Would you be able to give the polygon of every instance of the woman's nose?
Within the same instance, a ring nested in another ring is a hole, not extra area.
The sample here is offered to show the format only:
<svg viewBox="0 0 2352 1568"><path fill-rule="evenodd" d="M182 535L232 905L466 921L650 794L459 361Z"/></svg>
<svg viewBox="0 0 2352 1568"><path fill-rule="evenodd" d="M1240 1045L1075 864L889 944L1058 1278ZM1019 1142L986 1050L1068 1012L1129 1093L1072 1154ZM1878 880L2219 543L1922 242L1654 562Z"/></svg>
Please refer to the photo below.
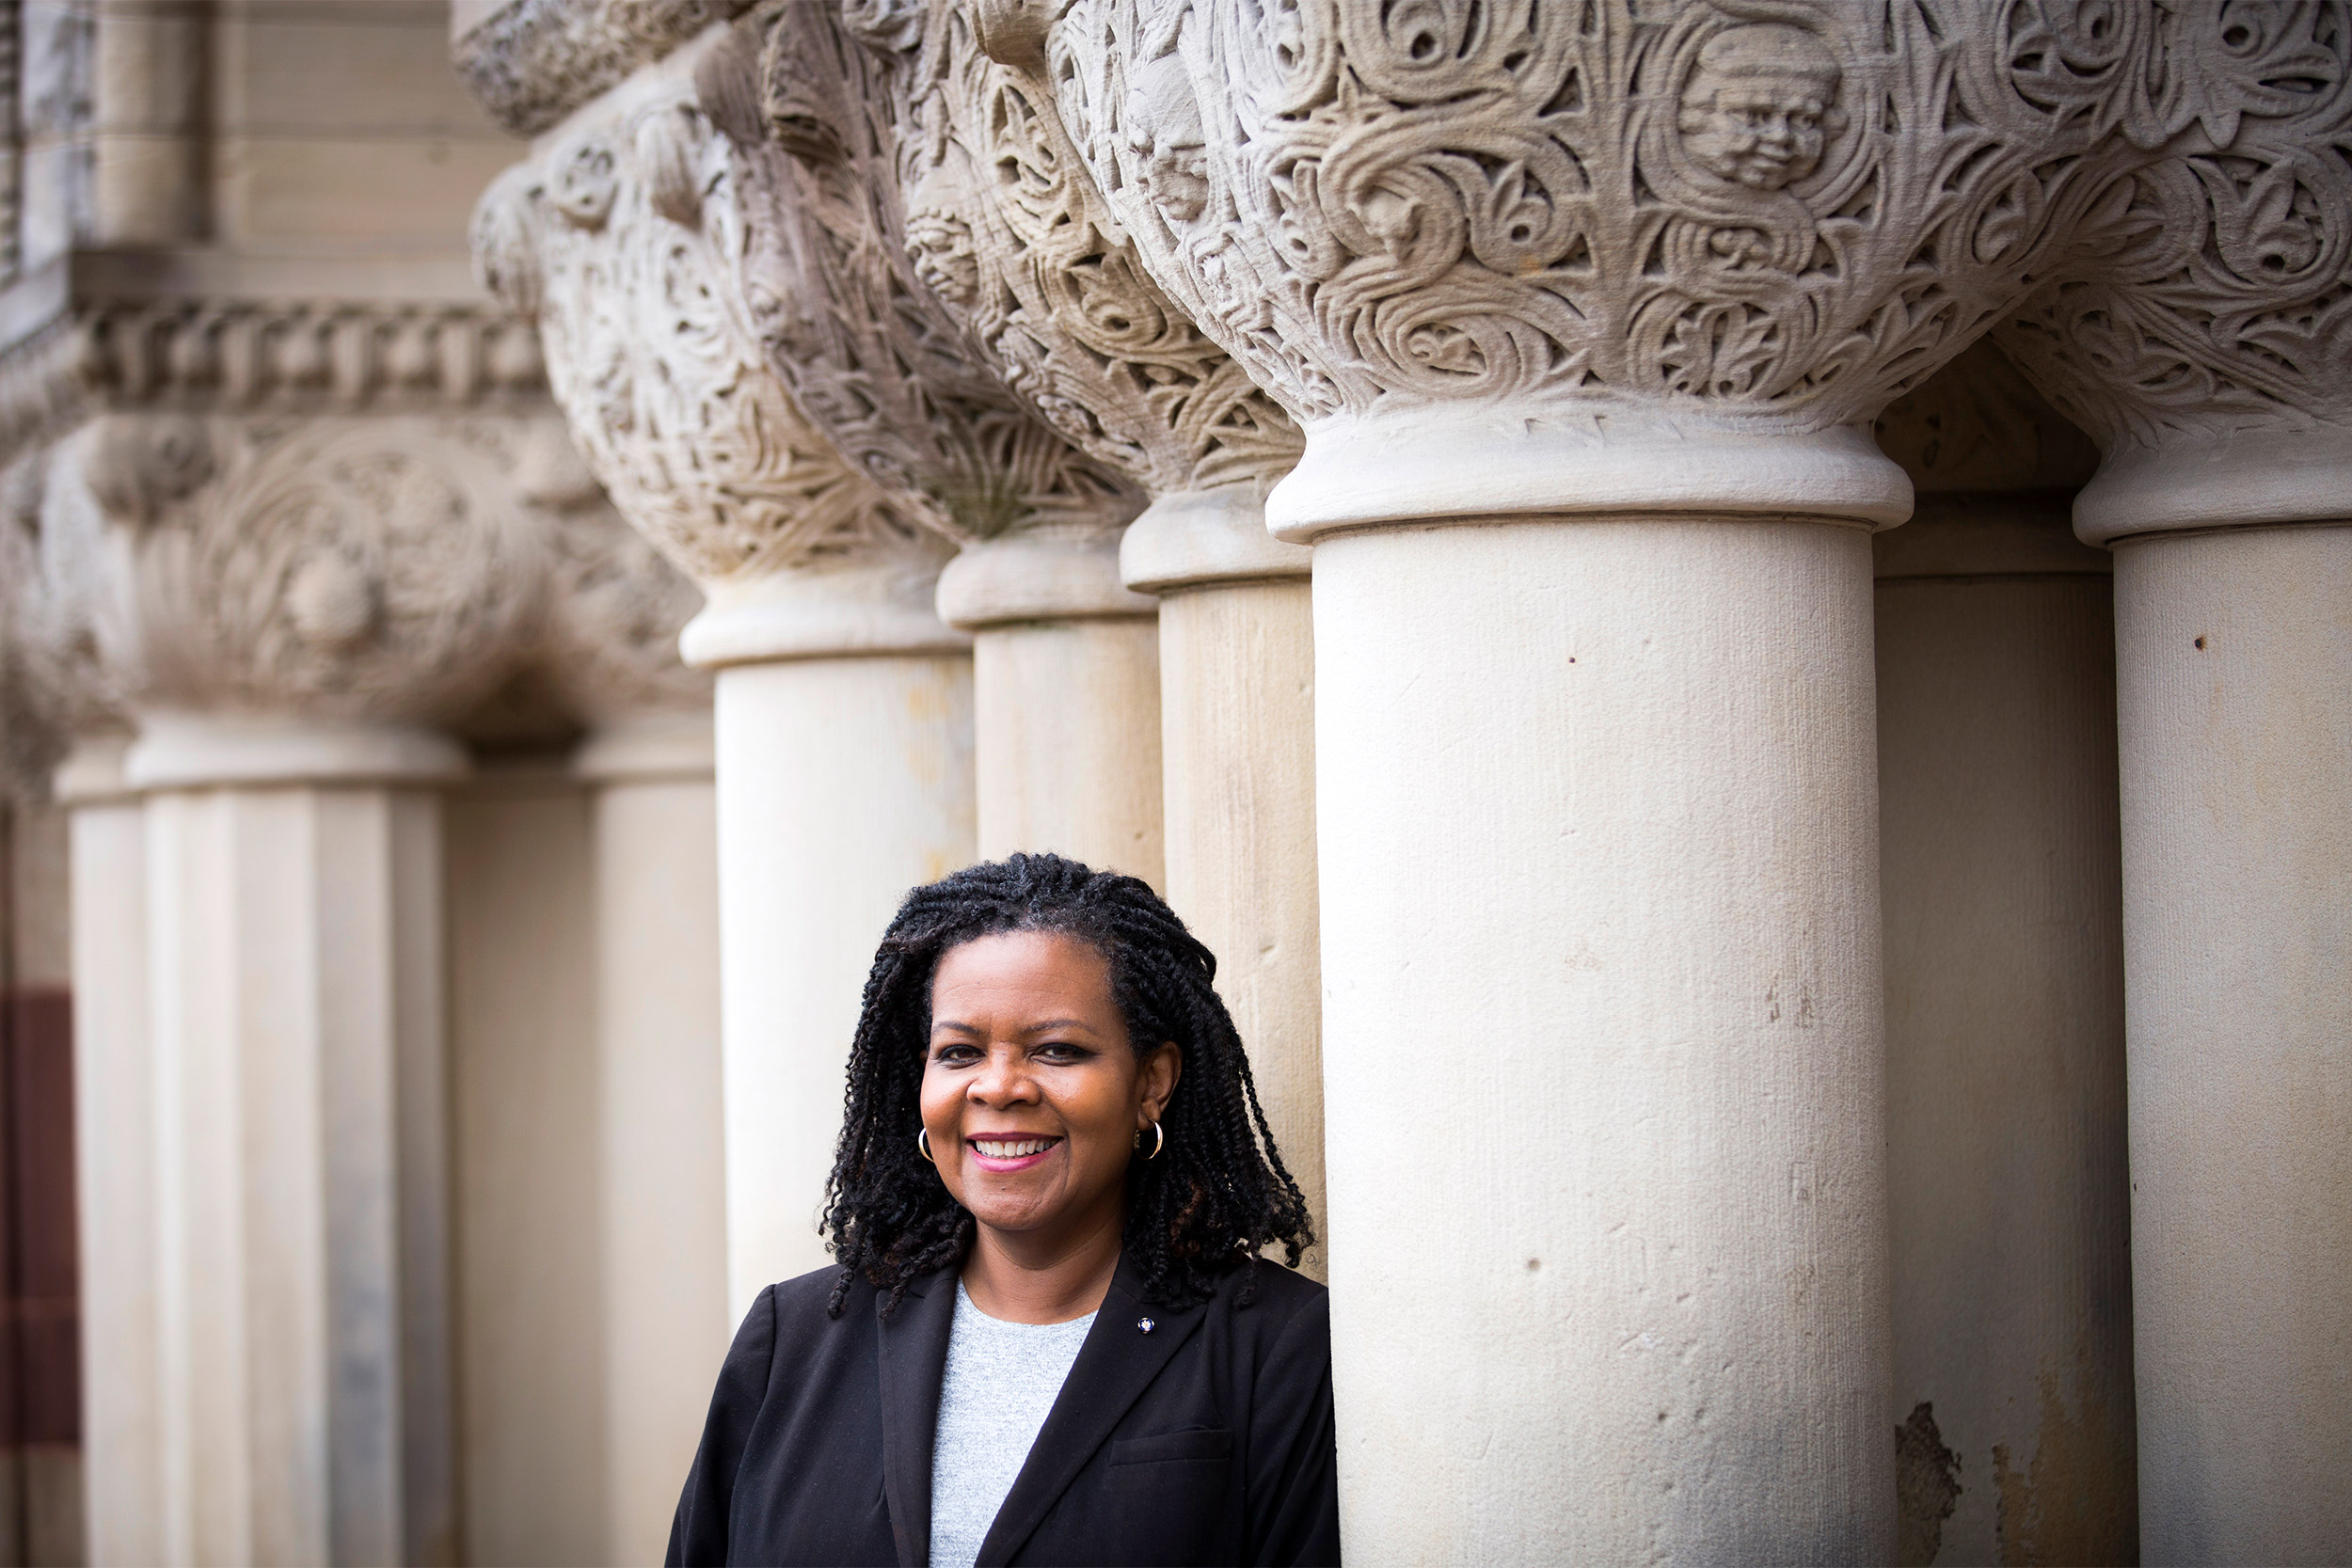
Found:
<svg viewBox="0 0 2352 1568"><path fill-rule="evenodd" d="M994 1105L1037 1100L1034 1085L1025 1069L1025 1064L1017 1053L992 1053L971 1083L971 1096L980 1102Z"/></svg>

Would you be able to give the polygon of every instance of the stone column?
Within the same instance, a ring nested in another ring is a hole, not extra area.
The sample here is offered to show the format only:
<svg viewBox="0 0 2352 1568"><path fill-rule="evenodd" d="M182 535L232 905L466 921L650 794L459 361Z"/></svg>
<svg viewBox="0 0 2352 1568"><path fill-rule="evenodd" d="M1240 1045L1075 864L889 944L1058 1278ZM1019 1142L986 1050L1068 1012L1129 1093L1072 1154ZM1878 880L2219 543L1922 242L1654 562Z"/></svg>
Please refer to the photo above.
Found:
<svg viewBox="0 0 2352 1568"><path fill-rule="evenodd" d="M1327 1275L1321 982L1314 761L1315 654L1308 552L1266 533L1262 495L1250 486L1163 495L1127 531L1120 556L1128 584L1158 595L1170 903L1219 958L1217 986L1246 1043L1262 1102L1286 1164L1307 1197L1319 1240L1303 1265L1319 1278Z"/></svg>
<svg viewBox="0 0 2352 1568"><path fill-rule="evenodd" d="M145 793L147 1047L151 1069L156 1462L153 1516L163 1561L450 1560L455 1550L448 1312L437 783L464 768L463 752L427 726L485 693L539 588L489 434L424 420L308 421L109 416L76 436L58 465L43 527L103 574L96 636L138 721L124 782Z"/></svg>
<svg viewBox="0 0 2352 1568"><path fill-rule="evenodd" d="M1012 368L964 331L959 317L998 270L981 261L961 217L934 233L898 199L898 138L908 108L886 54L863 47L827 0L787 0L756 9L697 62L703 108L734 143L745 232L740 282L769 363L850 464L880 479L906 511L964 547L940 579L939 613L973 634L979 849L985 855L1049 848L1159 881L1164 880L1154 606L1118 581L1119 532L1145 499L1122 473L1024 404ZM920 10L902 7L868 42L922 24Z"/></svg>
<svg viewBox="0 0 2352 1568"><path fill-rule="evenodd" d="M1715 8L1381 11L1314 2L1276 17L1142 0L1077 0L1044 44L1062 115L1155 279L1306 428L1305 457L1266 505L1277 535L1312 546L1325 1017L1327 1142L1343 1528L1358 1560L1886 1560L1894 1549L1869 531L1908 515L1910 484L1855 427L1967 343L2046 248L2045 210L2008 202L2023 180L2062 210L2076 124L2011 92L1997 63L1904 11L1850 30L1806 12L1766 21Z"/></svg>
<svg viewBox="0 0 2352 1568"><path fill-rule="evenodd" d="M1879 444L1904 464L1921 493L1914 520L1875 539L1882 886L1884 932L1899 1562L2113 1562L2137 1556L2110 560L2071 536L2067 503L2097 461L2090 442L2048 409L1994 350L1979 344L1881 418Z"/></svg>
<svg viewBox="0 0 2352 1568"><path fill-rule="evenodd" d="M679 663L676 634L701 606L702 595L612 511L560 428L553 431L534 489L561 514L548 665L570 709L591 720L572 767L590 784L595 862L596 1073L600 1109L601 1370L605 1431L603 1556L616 1562L660 1559L734 1324L728 1311L721 1000L719 860L710 675Z"/></svg>
<svg viewBox="0 0 2352 1568"><path fill-rule="evenodd" d="M580 110L485 196L475 224L476 259L503 297L540 323L551 386L588 463L624 517L701 586L708 601L681 637L687 663L713 671L729 1308L739 1315L762 1286L825 1262L815 1222L837 1132L839 1084L874 943L905 890L969 862L973 853L970 643L931 608L945 546L818 435L763 361L733 267L744 242L729 150L694 104L690 49Z"/></svg>
<svg viewBox="0 0 2352 1568"><path fill-rule="evenodd" d="M2114 550L2141 1550L2148 1562L2328 1562L2352 1544L2352 358L2332 322L2352 264L2343 179L2315 155L2352 124L2352 83L2332 66L2335 20L2299 14L2249 39L2203 11L2137 21L2164 57L2212 62L2212 82L2153 96L2138 139L2168 150L2121 185L2086 244L2099 264L2038 294L2002 333L2002 344L2106 453L2074 510L2078 536Z"/></svg>
<svg viewBox="0 0 2352 1568"><path fill-rule="evenodd" d="M163 1429L157 1375L159 1282L154 1205L159 1191L151 1011L148 981L146 826L140 800L122 781L122 736L86 741L69 754L56 778L56 799L71 816L77 1188L83 1358L83 1442L87 1560L101 1568L164 1562L167 1556L162 1498Z"/></svg>
<svg viewBox="0 0 2352 1568"><path fill-rule="evenodd" d="M1143 268L1052 105L1041 20L1015 8L881 7L847 12L853 30L880 55L900 154L890 172L919 272L981 361L1067 438L1154 498L1122 538L1117 566L1127 586L1158 594L1158 736L1104 737L1136 757L1157 754L1164 779L1168 895L1220 959L1219 983L1245 1037L1277 1142L1323 1228L1320 1006L1313 853L1312 651L1307 551L1264 533L1263 493L1297 461L1296 424L1184 315ZM1138 602L1105 573L1106 554L1059 545L1057 562L1016 565L1034 537L967 548L942 579L946 613L977 629L981 851L992 852L996 755L1018 715L991 719L992 663L1050 658L1057 646L1033 634L1001 640L975 617L990 610L1011 630L1040 605L1034 583L1064 580L1088 608L1126 613ZM1025 772L1100 799L1099 768L1073 761L1073 747L1048 731ZM1125 703L1080 696L1074 712L1142 716L1152 705L1139 688ZM1030 782L1009 793L1041 803L1047 792ZM1033 715L1056 710L1035 696L1020 705Z"/></svg>

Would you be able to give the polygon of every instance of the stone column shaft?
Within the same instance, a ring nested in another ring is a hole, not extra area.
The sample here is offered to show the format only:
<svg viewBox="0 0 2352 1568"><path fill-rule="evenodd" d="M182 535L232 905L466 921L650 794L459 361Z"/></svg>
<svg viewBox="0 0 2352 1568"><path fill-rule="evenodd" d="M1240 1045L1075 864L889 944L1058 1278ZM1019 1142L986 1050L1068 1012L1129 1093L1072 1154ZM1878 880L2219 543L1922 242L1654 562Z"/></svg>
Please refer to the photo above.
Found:
<svg viewBox="0 0 2352 1568"><path fill-rule="evenodd" d="M604 1368L607 1430L607 1548L612 1560L653 1560L663 1553L679 1485L699 1440L711 1386L729 1341L720 1003L718 853L711 724L707 714L658 714L599 727L574 763L592 783L596 858L598 1068L603 1111Z"/></svg>
<svg viewBox="0 0 2352 1568"><path fill-rule="evenodd" d="M77 1183L83 1393L83 1441L87 1560L98 1568L128 1568L167 1560L163 1483L164 1428L157 1378L160 1286L155 1204L162 1188L156 1166L154 1069L149 990L147 829L141 800L122 786L120 741L87 743L70 756L57 780L58 798L71 813Z"/></svg>
<svg viewBox="0 0 2352 1568"><path fill-rule="evenodd" d="M1263 1109L1287 1167L1306 1196L1318 1238L1327 1237L1314 768L1315 657L1308 552L1268 537L1255 489L1237 487L1165 497L1131 526L1120 551L1124 579L1159 596L1159 647L1168 899L1218 959L1216 984L1246 1043ZM1328 1250L1321 1239L1303 1263L1307 1272L1325 1278Z"/></svg>
<svg viewBox="0 0 2352 1568"><path fill-rule="evenodd" d="M1883 1155L1868 534L1856 526L1692 516L1518 520L1332 536L1316 545L1317 753L1327 1033L1348 1055L1326 1079L1343 1517L1353 1550L1382 1561L1617 1560L1648 1552L1722 1561L1883 1560L1889 1542Z"/></svg>
<svg viewBox="0 0 2352 1568"><path fill-rule="evenodd" d="M2131 1353L2131 1243L2125 1156L2122 961L2109 560L2071 537L2064 491L1925 496L1913 522L1878 537L1877 659L1887 1014L1888 1109L1899 1561L2131 1561L2137 1548Z"/></svg>
<svg viewBox="0 0 2352 1568"><path fill-rule="evenodd" d="M453 751L419 734L150 721L128 764L132 782L146 785L150 970L156 1101L164 1514L167 1560L288 1563L450 1560L455 1551L447 1281L438 803L428 784L456 766Z"/></svg>
<svg viewBox="0 0 2352 1568"><path fill-rule="evenodd" d="M969 657L942 651L783 660L722 668L716 693L730 1307L739 1317L764 1285L820 1266L827 1259L814 1225L839 1128L839 1089L874 944L906 890L970 863L975 836L970 791L973 680Z"/></svg>
<svg viewBox="0 0 2352 1568"><path fill-rule="evenodd" d="M2352 1369L2352 525L2327 524L2137 536L2115 546L2135 1298L2144 1551L2151 1561L2326 1562L2352 1544L2352 1423L2344 1402Z"/></svg>

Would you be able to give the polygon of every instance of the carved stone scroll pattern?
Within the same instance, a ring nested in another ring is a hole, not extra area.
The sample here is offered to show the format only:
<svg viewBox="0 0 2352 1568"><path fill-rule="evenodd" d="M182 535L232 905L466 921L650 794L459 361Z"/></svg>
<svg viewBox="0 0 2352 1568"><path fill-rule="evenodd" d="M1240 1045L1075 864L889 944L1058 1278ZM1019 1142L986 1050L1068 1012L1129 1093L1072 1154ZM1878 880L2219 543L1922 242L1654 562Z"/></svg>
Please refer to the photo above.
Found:
<svg viewBox="0 0 2352 1568"><path fill-rule="evenodd" d="M507 130L525 135L543 132L644 64L661 57L711 24L743 11L752 0L514 0L455 42L453 57L478 103Z"/></svg>
<svg viewBox="0 0 2352 1568"><path fill-rule="evenodd" d="M534 641L536 661L565 712L593 723L655 711L680 711L707 707L712 692L711 672L687 668L679 657L678 634L705 603L702 593L616 512L563 428L552 420L535 435L517 488L546 520L550 561L543 629Z"/></svg>
<svg viewBox="0 0 2352 1568"><path fill-rule="evenodd" d="M1160 495L1241 482L1268 485L1295 465L1303 439L1291 419L1176 308L1144 271L1063 129L1042 73L991 58L975 37L972 16L961 6L929 6L903 19L879 5L850 8L851 26L884 56L898 134L897 185L906 208L907 238L918 272L999 375L1073 443Z"/></svg>
<svg viewBox="0 0 2352 1568"><path fill-rule="evenodd" d="M729 150L681 87L679 94L637 103L610 119L576 128L540 160L508 171L478 207L473 240L485 279L515 308L536 317L548 357L550 386L589 464L624 515L684 571L707 583L884 555L944 553L944 545L927 543L914 510L850 466L805 418L764 358L734 273L742 242Z"/></svg>
<svg viewBox="0 0 2352 1568"><path fill-rule="evenodd" d="M1304 422L1445 402L1500 404L1527 420L1632 414L1800 431L1867 421L1885 401L1921 381L2016 301L2097 193L2111 102L2042 101L2001 40L2063 0L1690 0L1670 6L1611 0L1073 0L1047 41L1056 96L1092 170L1158 281ZM2096 30L2080 15L2057 33Z"/></svg>
<svg viewBox="0 0 2352 1568"><path fill-rule="evenodd" d="M2122 38L2109 42L2133 141L2162 153L2116 181L2077 245L2092 257L2077 276L2047 284L1997 333L2000 341L2062 410L2113 449L2245 432L2352 425L2352 5L2330 3L2115 8Z"/></svg>
<svg viewBox="0 0 2352 1568"><path fill-rule="evenodd" d="M451 721L499 682L532 634L545 576L545 541L537 518L517 499L509 477L520 467L519 431L497 420L446 418L260 420L169 415L111 415L85 429L63 452L42 505L42 543L87 575L96 645L126 704L140 708L279 711L359 720Z"/></svg>
<svg viewBox="0 0 2352 1568"><path fill-rule="evenodd" d="M702 99L738 146L736 166L747 236L741 276L766 357L845 456L961 541L990 537L1016 529L1094 531L1124 526L1146 499L1117 468L1075 448L973 356L970 341L930 286L910 245L894 167L899 137L879 63L850 35L832 0L778 0L737 24L737 36L703 62Z"/></svg>

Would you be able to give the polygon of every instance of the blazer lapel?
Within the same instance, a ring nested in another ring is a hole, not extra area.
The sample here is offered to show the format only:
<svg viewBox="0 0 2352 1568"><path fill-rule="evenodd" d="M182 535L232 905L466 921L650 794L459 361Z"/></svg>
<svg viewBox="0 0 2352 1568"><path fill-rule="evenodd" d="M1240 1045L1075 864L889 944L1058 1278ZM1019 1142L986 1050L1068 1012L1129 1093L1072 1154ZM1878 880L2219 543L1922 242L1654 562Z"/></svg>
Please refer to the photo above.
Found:
<svg viewBox="0 0 2352 1568"><path fill-rule="evenodd" d="M933 1454L938 1407L957 1297L954 1273L927 1275L913 1282L894 1315L882 1319L879 1307L887 1297L877 1293L881 1404L885 1493L900 1568L922 1568L928 1563Z"/></svg>
<svg viewBox="0 0 2352 1568"><path fill-rule="evenodd" d="M1006 1563L1024 1544L1138 1398L1205 1318L1205 1302L1179 1308L1145 1305L1136 1279L1123 1258L1104 1302L1027 1457L977 1553L980 1568ZM1153 1321L1150 1334L1137 1327L1142 1317ZM931 1383L934 1402L945 1361Z"/></svg>

